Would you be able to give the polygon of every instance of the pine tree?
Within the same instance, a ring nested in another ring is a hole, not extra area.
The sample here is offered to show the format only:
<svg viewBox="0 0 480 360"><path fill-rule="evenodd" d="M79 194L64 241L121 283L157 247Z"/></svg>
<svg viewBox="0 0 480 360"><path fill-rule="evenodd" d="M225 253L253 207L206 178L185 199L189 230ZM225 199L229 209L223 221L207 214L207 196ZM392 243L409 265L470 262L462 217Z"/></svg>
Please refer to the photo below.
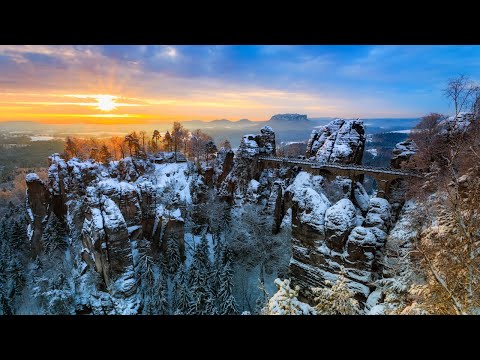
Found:
<svg viewBox="0 0 480 360"><path fill-rule="evenodd" d="M46 254L52 254L56 250L64 250L67 246L67 232L64 223L60 221L56 215L52 212L49 217L46 227L42 235L42 240Z"/></svg>
<svg viewBox="0 0 480 360"><path fill-rule="evenodd" d="M168 280L166 274L161 274L159 281L160 288L159 295L160 293L159 313L163 315L168 315L169 313L168 292Z"/></svg>
<svg viewBox="0 0 480 360"><path fill-rule="evenodd" d="M8 295L8 285L7 287L8 279L8 270L9 260L11 256L10 252L9 235L8 229L7 218L4 217L0 224L0 307L1 313L7 315L11 315L12 311Z"/></svg>
<svg viewBox="0 0 480 360"><path fill-rule="evenodd" d="M62 255L57 253L55 256L43 255L39 256L33 264L30 275L33 297L37 299L40 307L43 311L43 314L62 315L74 314L74 293L73 282L71 278L71 265Z"/></svg>
<svg viewBox="0 0 480 360"><path fill-rule="evenodd" d="M22 219L23 220L15 221L14 223L12 231L12 245L18 250L16 251L25 254L28 250L28 243L27 226L26 222Z"/></svg>
<svg viewBox="0 0 480 360"><path fill-rule="evenodd" d="M158 141L160 140L161 136L159 131L158 130L154 130L153 132L152 139L152 146L154 142L155 146L155 149L158 149Z"/></svg>
<svg viewBox="0 0 480 360"><path fill-rule="evenodd" d="M172 150L172 144L173 142L172 137L169 132L170 131L167 131L164 136L163 141L165 145L165 150L171 152Z"/></svg>
<svg viewBox="0 0 480 360"><path fill-rule="evenodd" d="M194 252L192 264L189 270L189 282L192 292L192 304L195 314L204 315L215 313L215 300L212 292L210 279L211 275L211 266L209 258L209 248L207 239L205 235L203 235L201 240Z"/></svg>
<svg viewBox="0 0 480 360"><path fill-rule="evenodd" d="M105 144L103 144L100 150L100 156L99 154L100 160L105 166L108 166L110 161L112 158L112 156L108 148Z"/></svg>
<svg viewBox="0 0 480 360"><path fill-rule="evenodd" d="M173 290L172 313L178 315L187 315L192 313L192 299L187 280L187 276L184 265L181 265L177 274L175 278Z"/></svg>
<svg viewBox="0 0 480 360"><path fill-rule="evenodd" d="M23 219L19 218L18 208L12 207L9 212L8 216L4 217L0 225L0 305L4 314L13 314L17 295L19 295L25 286L25 276L23 263L27 255L27 241L26 230L22 223Z"/></svg>
<svg viewBox="0 0 480 360"><path fill-rule="evenodd" d="M221 256L221 260L222 266L224 266L229 263L232 262L233 262L233 252L228 243L225 243L223 247L222 255Z"/></svg>
<svg viewBox="0 0 480 360"><path fill-rule="evenodd" d="M221 266L222 250L223 246L220 237L218 237L217 240L214 245L214 264L213 262L214 269L219 270L223 267Z"/></svg>
<svg viewBox="0 0 480 360"><path fill-rule="evenodd" d="M181 262L180 254L179 249L177 235L176 233L172 233L169 237L167 241L167 247L168 269L168 273L173 276L176 272Z"/></svg>
<svg viewBox="0 0 480 360"><path fill-rule="evenodd" d="M232 315L238 313L238 307L235 300L233 296L233 271L231 263L227 263L224 267L221 276L221 284L219 294L220 305L219 310L219 314L224 315Z"/></svg>
<svg viewBox="0 0 480 360"><path fill-rule="evenodd" d="M211 264L209 256L210 250L206 234L203 234L201 238L200 242L198 246L198 251L197 260L198 260L200 264L200 268L210 271L211 267Z"/></svg>
<svg viewBox="0 0 480 360"><path fill-rule="evenodd" d="M78 149L77 145L74 140L70 137L67 137L65 145L65 151L66 157L67 159L75 157L79 156L78 155Z"/></svg>
<svg viewBox="0 0 480 360"><path fill-rule="evenodd" d="M317 303L315 307L318 314L327 315L355 315L361 313L359 306L358 301L354 299L354 293L348 288L347 279L344 275L343 270L336 282L331 288L327 287L323 288L313 288L312 291L318 296L314 299ZM327 281L327 286L332 284Z"/></svg>
<svg viewBox="0 0 480 360"><path fill-rule="evenodd" d="M290 289L290 280L286 279L282 281L278 277L275 281L278 290L269 301L268 306L263 313L267 315L316 315L315 309L305 303L301 302L297 299L299 287L298 286L294 289Z"/></svg>
<svg viewBox="0 0 480 360"><path fill-rule="evenodd" d="M232 221L231 212L231 211L230 207L226 204L225 203L223 210L221 214L220 227L222 231L226 232L230 230Z"/></svg>

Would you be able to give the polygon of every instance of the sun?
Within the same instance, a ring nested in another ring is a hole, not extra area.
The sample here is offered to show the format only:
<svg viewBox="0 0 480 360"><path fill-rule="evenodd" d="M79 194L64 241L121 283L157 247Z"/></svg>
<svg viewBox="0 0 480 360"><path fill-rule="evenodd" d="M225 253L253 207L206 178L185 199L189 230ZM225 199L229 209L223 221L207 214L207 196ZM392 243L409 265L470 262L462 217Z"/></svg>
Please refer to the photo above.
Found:
<svg viewBox="0 0 480 360"><path fill-rule="evenodd" d="M117 108L117 106L115 102L116 96L110 95L98 95L94 97L97 100L98 104L97 103L97 108L103 111L109 111L113 110Z"/></svg>

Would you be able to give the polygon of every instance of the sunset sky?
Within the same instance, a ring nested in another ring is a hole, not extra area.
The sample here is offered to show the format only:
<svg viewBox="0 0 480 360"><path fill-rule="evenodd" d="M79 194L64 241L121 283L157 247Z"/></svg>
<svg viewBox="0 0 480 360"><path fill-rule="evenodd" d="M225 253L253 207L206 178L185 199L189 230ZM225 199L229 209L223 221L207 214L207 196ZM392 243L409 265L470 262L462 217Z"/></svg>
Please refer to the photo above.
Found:
<svg viewBox="0 0 480 360"><path fill-rule="evenodd" d="M48 45L20 46L0 46L0 121L28 120L52 123L120 123L183 120L243 119L266 120L276 113L302 113L312 117L416 117L432 111L450 114L451 108L441 93L448 79L462 73L474 77L480 73L480 46L201 46L197 45L187 46L162 45L158 46L70 46Z"/></svg>

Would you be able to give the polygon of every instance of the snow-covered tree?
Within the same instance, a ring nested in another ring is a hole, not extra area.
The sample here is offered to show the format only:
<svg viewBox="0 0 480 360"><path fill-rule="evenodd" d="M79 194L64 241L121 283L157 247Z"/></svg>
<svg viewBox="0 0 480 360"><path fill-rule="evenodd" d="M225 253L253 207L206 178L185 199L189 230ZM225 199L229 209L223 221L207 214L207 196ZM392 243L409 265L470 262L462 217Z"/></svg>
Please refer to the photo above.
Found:
<svg viewBox="0 0 480 360"><path fill-rule="evenodd" d="M74 285L71 276L71 264L62 254L50 255L41 255L31 266L29 273L29 286L32 290L32 295L38 302L41 313L45 314L60 315L65 315L74 314Z"/></svg>
<svg viewBox="0 0 480 360"><path fill-rule="evenodd" d="M191 314L194 309L192 307L192 302L190 290L188 284L187 274L185 270L185 265L181 264L175 277L173 286L172 313L175 315L186 315Z"/></svg>
<svg viewBox="0 0 480 360"><path fill-rule="evenodd" d="M67 247L67 232L64 223L60 221L56 215L52 212L49 218L46 226L42 235L42 240L43 244L46 254L52 254L56 249L63 250Z"/></svg>
<svg viewBox="0 0 480 360"><path fill-rule="evenodd" d="M181 259L179 249L178 241L176 233L172 233L168 238L167 243L167 253L168 273L173 276L176 272L181 262Z"/></svg>
<svg viewBox="0 0 480 360"><path fill-rule="evenodd" d="M161 258L160 261L160 265L154 261L152 257L146 254L142 254L139 258L137 266L137 275L140 281L140 293L143 299L143 314L157 315L168 314L168 291L166 277L162 272L161 267Z"/></svg>
<svg viewBox="0 0 480 360"><path fill-rule="evenodd" d="M28 259L28 251L26 229L26 225L24 219L18 212L18 208L12 208L8 215L3 218L0 224L0 313L7 314L15 314L15 304L25 285L25 264Z"/></svg>
<svg viewBox="0 0 480 360"><path fill-rule="evenodd" d="M235 299L233 295L233 271L231 263L227 263L224 267L220 279L220 287L218 296L219 300L219 306L218 313L222 315L231 315L238 314L238 307L236 303Z"/></svg>
<svg viewBox="0 0 480 360"><path fill-rule="evenodd" d="M312 288L313 293L316 295L315 300L316 304L315 309L318 314L325 315L354 315L362 313L359 307L358 301L354 299L354 293L348 288L347 279L343 274L340 274L337 280L333 286L330 281L326 281L327 287L317 288Z"/></svg>
<svg viewBox="0 0 480 360"><path fill-rule="evenodd" d="M193 260L189 270L189 283L192 294L192 304L195 314L207 315L214 314L216 310L214 295L211 288L211 264L209 258L209 247L206 235L203 235L200 242L197 246L193 255Z"/></svg>
<svg viewBox="0 0 480 360"><path fill-rule="evenodd" d="M301 302L297 299L299 289L298 286L294 289L290 289L290 280L286 279L282 281L278 277L275 281L278 290L268 302L268 307L264 309L263 314L268 315L315 315L316 313L314 309L308 304Z"/></svg>

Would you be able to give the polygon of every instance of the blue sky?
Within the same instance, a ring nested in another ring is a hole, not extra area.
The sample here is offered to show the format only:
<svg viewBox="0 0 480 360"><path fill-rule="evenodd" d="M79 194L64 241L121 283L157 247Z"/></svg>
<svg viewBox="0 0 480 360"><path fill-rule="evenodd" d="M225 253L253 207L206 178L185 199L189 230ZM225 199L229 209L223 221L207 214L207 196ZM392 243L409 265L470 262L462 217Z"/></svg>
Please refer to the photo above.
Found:
<svg viewBox="0 0 480 360"><path fill-rule="evenodd" d="M103 119L109 115L153 119L195 119L212 120L217 118L264 120L276 113L287 112L305 113L312 117L332 116L347 117L416 117L431 112L451 113L451 107L441 93L448 79L463 73L477 80L480 72L480 46L323 46L259 46L177 46L173 45L143 46L10 46L0 46L0 103L9 110L0 115L0 120L28 117L45 119L48 113L61 119L62 113L73 122L77 113L81 116L96 116L90 102L91 115L87 110L89 105L75 105L70 97L67 102L62 96L70 94L108 94L116 96L119 106L110 112L101 114Z"/></svg>

